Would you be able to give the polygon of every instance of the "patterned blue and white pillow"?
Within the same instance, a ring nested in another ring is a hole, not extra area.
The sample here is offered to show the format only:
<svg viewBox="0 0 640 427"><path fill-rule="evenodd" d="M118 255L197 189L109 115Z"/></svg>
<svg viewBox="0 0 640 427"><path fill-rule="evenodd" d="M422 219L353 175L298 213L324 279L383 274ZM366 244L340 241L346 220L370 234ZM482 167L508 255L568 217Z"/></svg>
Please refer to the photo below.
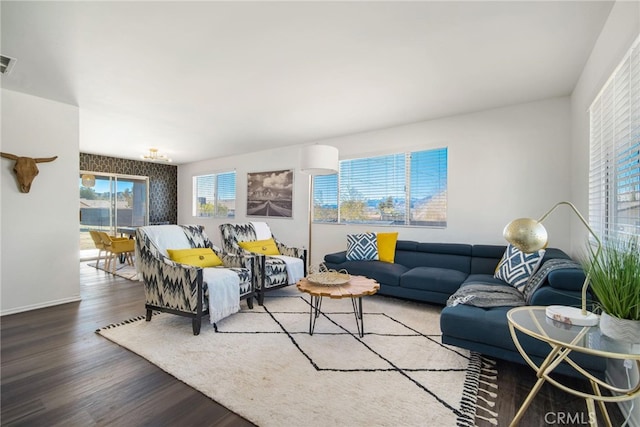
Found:
<svg viewBox="0 0 640 427"><path fill-rule="evenodd" d="M358 234L351 234L347 236L347 250L346 259L350 261L363 260L379 260L376 233L360 233Z"/></svg>
<svg viewBox="0 0 640 427"><path fill-rule="evenodd" d="M495 272L494 277L502 280L508 283L523 293L526 284L531 276L538 268L545 253L544 249L531 253L524 253L512 245L508 245L506 250Z"/></svg>

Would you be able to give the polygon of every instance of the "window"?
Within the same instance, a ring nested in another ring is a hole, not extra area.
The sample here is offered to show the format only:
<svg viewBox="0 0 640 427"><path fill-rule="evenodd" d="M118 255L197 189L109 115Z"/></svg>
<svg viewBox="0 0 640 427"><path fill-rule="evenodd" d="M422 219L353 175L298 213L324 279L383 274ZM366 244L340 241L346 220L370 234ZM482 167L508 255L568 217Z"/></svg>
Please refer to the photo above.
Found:
<svg viewBox="0 0 640 427"><path fill-rule="evenodd" d="M193 177L194 198L193 215L197 217L235 218L236 184L236 171L223 173L198 176Z"/></svg>
<svg viewBox="0 0 640 427"><path fill-rule="evenodd" d="M339 175L314 176L313 198L314 202L314 222L353 223L387 225L446 226L447 190L447 148L341 161Z"/></svg>
<svg viewBox="0 0 640 427"><path fill-rule="evenodd" d="M640 52L639 37L589 108L590 120L590 166L589 189L589 219L593 228L604 240L635 235L640 235Z"/></svg>

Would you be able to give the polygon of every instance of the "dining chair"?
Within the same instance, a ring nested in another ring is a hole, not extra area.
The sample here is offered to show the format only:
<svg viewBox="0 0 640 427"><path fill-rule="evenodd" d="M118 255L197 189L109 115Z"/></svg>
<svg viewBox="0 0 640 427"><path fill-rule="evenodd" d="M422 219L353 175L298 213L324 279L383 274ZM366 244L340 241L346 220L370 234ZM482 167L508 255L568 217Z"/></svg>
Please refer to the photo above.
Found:
<svg viewBox="0 0 640 427"><path fill-rule="evenodd" d="M105 264L105 269L113 274L115 274L117 259L121 254L124 255L124 259L129 265L133 266L133 254L135 250L135 240L124 237L122 238L110 236L105 232L98 232L105 247L105 251L107 252Z"/></svg>
<svg viewBox="0 0 640 427"><path fill-rule="evenodd" d="M99 250L97 259L96 266L99 267L100 260L102 259L102 252L105 251L105 256L106 254L105 244L104 244L100 235L97 230L89 230L90 235L94 243L95 247ZM105 257L105 267L106 265L106 256Z"/></svg>

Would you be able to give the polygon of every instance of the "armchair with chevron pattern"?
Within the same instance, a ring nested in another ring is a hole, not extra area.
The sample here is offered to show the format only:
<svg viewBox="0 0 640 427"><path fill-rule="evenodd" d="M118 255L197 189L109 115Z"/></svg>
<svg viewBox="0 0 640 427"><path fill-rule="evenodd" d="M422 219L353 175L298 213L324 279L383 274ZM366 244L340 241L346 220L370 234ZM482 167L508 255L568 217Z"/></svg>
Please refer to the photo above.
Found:
<svg viewBox="0 0 640 427"><path fill-rule="evenodd" d="M307 274L306 265L307 249L288 246L271 234L270 227L264 222L248 222L246 223L228 223L219 225L223 250L229 253L239 255L253 255L257 257L256 268L254 275L254 281L259 305L263 305L265 292L275 289L294 284Z"/></svg>
<svg viewBox="0 0 640 427"><path fill-rule="evenodd" d="M252 256L227 254L213 244L205 233L202 226L194 225L155 225L136 228L136 269L144 283L145 295L146 321L150 321L155 310L188 317L192 319L193 335L199 335L202 317L208 314L213 325L219 320L240 310L240 301L245 299L249 309L253 308L253 298L255 294L252 273L255 269L256 257Z"/></svg>

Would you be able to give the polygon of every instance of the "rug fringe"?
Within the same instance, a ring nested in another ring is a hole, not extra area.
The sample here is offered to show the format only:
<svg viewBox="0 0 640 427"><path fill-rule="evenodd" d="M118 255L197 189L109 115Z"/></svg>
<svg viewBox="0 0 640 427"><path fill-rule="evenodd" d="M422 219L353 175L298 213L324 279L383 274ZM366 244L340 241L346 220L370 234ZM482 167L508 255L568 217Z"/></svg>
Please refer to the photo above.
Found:
<svg viewBox="0 0 640 427"><path fill-rule="evenodd" d="M141 315L136 317L125 320L121 322L115 323L113 323L95 330L95 333L100 333L100 331L110 329L127 324L136 322L142 320L143 320L147 317L145 315ZM156 314L158 313L153 313Z"/></svg>
<svg viewBox="0 0 640 427"><path fill-rule="evenodd" d="M478 406L478 409L480 409L486 412L492 416L492 417L497 418L498 414L498 413L481 406ZM478 415L476 412L476 416Z"/></svg>
<svg viewBox="0 0 640 427"><path fill-rule="evenodd" d="M496 362L472 351L468 368L468 374L463 387L463 396L460 405L461 414L457 420L457 426L464 427L476 425L476 419L481 419L489 422L493 425L497 425L497 421L498 413L488 408L495 408L495 400L497 393L489 392L479 386L482 384L493 388L497 388L497 371L495 369ZM489 395L488 398L480 395L480 390ZM478 409L483 410L483 415L478 414Z"/></svg>
<svg viewBox="0 0 640 427"><path fill-rule="evenodd" d="M482 389L478 390L481 391L485 393L491 397L491 398L495 399L497 397L497 393Z"/></svg>
<svg viewBox="0 0 640 427"><path fill-rule="evenodd" d="M491 400L488 399L480 395L478 395L477 398L482 400L488 406L493 408L495 405L495 401Z"/></svg>
<svg viewBox="0 0 640 427"><path fill-rule="evenodd" d="M498 425L497 419L495 418L488 418L477 415L476 414L476 418L486 421L492 424L493 425Z"/></svg>
<svg viewBox="0 0 640 427"><path fill-rule="evenodd" d="M496 403L497 393L490 389L497 390L497 380L498 372L496 368L496 361L481 355L481 370L478 379L478 383L486 386L478 389L477 402L476 407L484 412L482 416L476 412L475 416L478 419L486 421L493 425L498 425L498 413L489 408L495 408ZM481 390L484 395L480 394Z"/></svg>
<svg viewBox="0 0 640 427"><path fill-rule="evenodd" d="M487 386L492 388L497 389L497 384L491 382L480 380L480 383L487 385Z"/></svg>

